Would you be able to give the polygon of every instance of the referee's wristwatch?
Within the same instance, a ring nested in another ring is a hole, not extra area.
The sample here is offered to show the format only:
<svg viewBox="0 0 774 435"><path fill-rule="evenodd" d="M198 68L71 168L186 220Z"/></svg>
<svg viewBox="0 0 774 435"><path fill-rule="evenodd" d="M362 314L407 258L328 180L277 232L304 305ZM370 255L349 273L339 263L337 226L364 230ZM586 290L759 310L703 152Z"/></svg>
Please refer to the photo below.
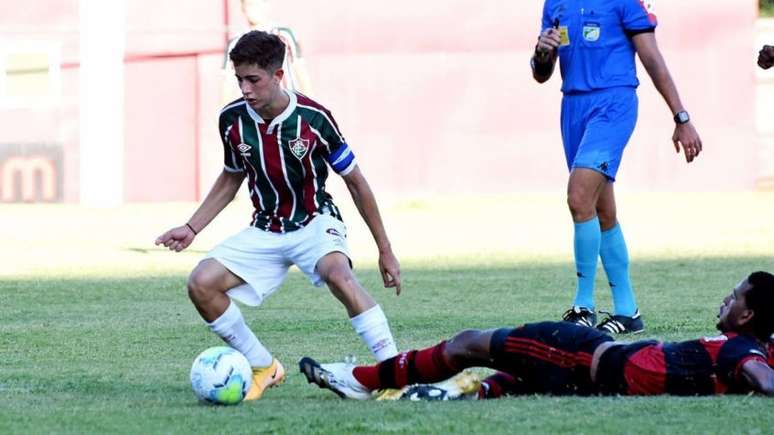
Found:
<svg viewBox="0 0 774 435"><path fill-rule="evenodd" d="M690 117L687 111L681 111L674 115L674 120L676 124L685 124L689 122L690 121Z"/></svg>

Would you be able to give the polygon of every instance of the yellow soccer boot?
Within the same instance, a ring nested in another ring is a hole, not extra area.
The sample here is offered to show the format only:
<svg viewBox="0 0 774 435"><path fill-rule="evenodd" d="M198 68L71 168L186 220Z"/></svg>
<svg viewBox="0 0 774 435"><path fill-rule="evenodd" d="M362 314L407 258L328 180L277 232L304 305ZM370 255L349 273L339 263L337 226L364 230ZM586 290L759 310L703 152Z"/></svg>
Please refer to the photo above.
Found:
<svg viewBox="0 0 774 435"><path fill-rule="evenodd" d="M261 368L254 367L251 387L244 399L245 401L256 400L261 398L265 390L272 387L280 385L285 379L285 369L275 357L270 366Z"/></svg>

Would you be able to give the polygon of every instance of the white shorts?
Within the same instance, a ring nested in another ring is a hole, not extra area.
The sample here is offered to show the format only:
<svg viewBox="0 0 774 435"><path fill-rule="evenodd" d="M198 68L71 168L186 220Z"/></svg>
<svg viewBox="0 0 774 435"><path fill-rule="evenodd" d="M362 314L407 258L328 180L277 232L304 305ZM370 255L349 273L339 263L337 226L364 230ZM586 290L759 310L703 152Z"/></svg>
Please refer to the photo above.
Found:
<svg viewBox="0 0 774 435"><path fill-rule="evenodd" d="M340 252L350 258L348 247L346 241L346 228L342 221L327 215L317 215L305 228L282 234L269 232L253 227L249 227L229 238L211 250L204 258L214 258L246 283L228 290L229 296L247 305L258 306L270 295L278 289L286 278L289 267L294 264L305 274L315 286L322 286L323 282L315 267L321 258L332 252Z"/></svg>

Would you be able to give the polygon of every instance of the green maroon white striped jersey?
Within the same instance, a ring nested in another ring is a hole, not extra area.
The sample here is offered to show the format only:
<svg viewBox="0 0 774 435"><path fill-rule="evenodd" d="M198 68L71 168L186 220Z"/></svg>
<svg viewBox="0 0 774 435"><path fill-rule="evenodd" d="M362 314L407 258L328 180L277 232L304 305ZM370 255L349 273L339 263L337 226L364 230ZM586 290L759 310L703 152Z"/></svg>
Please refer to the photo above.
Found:
<svg viewBox="0 0 774 435"><path fill-rule="evenodd" d="M324 189L329 166L339 175L344 176L354 169L357 163L354 154L347 144L330 112L322 106L304 95L285 90L289 97L289 105L282 113L268 123L263 119L241 98L223 108L220 115L219 126L224 148L224 169L229 172L246 172L250 196L255 209L251 225L267 231L282 233L301 229L317 214L328 214L341 220L341 216L331 197Z"/></svg>

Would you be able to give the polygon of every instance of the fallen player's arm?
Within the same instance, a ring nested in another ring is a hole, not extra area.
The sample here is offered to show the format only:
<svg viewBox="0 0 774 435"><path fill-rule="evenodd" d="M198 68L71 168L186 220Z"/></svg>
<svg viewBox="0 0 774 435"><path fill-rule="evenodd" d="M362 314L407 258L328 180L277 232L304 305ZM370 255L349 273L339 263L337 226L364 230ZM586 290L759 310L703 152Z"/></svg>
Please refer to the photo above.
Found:
<svg viewBox="0 0 774 435"><path fill-rule="evenodd" d="M749 385L757 392L770 396L774 396L774 370L766 363L757 359L750 359L742 365L742 375Z"/></svg>

